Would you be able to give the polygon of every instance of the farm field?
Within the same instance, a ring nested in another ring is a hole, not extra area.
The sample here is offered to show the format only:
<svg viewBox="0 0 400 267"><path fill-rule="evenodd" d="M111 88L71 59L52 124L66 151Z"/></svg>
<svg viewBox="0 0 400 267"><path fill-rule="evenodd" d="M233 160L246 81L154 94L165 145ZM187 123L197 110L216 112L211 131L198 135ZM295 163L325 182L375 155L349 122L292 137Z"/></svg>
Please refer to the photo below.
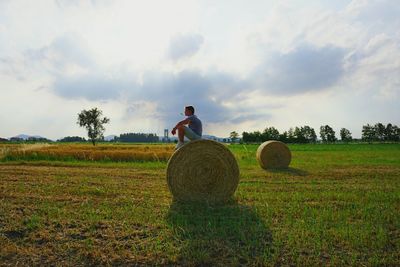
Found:
<svg viewBox="0 0 400 267"><path fill-rule="evenodd" d="M173 152L173 145L152 145L102 144L94 148L90 145L72 144L44 145L0 144L0 265L65 265L69 266L106 265L196 265L227 266L248 265L252 266L293 265L307 266L316 265L398 266L400 262L400 144L343 144L321 145L288 145L293 154L290 169L267 171L261 169L255 159L256 145L228 145L238 160L240 171L240 183L233 199L224 205L185 204L173 203L165 178L167 160Z"/></svg>

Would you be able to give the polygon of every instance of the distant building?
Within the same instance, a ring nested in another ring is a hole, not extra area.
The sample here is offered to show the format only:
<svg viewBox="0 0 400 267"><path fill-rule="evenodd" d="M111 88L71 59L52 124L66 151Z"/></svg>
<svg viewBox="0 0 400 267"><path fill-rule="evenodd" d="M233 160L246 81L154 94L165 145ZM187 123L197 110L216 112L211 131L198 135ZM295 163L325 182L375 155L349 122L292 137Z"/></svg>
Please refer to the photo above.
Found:
<svg viewBox="0 0 400 267"><path fill-rule="evenodd" d="M169 130L168 129L164 129L164 135L162 139L162 142L170 142L169 135Z"/></svg>

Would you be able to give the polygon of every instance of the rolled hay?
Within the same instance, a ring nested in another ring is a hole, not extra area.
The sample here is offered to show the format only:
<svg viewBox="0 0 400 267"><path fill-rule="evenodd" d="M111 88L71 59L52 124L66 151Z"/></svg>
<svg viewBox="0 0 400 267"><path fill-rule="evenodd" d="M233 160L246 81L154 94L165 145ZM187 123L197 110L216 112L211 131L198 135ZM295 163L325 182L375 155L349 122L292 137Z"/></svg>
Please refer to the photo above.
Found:
<svg viewBox="0 0 400 267"><path fill-rule="evenodd" d="M291 153L287 145L280 141L270 140L272 141L267 141L263 143L258 147L256 154L257 160L262 168L266 169L283 168L287 168L291 161Z"/></svg>
<svg viewBox="0 0 400 267"><path fill-rule="evenodd" d="M167 170L167 181L169 189L176 201L224 202L230 199L234 193L239 183L239 168L236 160L233 154L222 144L215 141L207 140L195 140L186 144L177 150L168 161Z"/></svg>

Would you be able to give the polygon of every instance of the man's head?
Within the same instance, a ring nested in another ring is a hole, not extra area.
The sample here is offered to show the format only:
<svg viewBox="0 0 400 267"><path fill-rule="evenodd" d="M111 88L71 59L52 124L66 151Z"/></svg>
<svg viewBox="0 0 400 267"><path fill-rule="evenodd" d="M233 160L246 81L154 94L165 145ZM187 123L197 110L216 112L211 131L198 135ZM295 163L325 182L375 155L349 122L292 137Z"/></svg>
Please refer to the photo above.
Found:
<svg viewBox="0 0 400 267"><path fill-rule="evenodd" d="M193 115L194 113L194 107L192 106L186 106L185 109L185 115L188 116Z"/></svg>

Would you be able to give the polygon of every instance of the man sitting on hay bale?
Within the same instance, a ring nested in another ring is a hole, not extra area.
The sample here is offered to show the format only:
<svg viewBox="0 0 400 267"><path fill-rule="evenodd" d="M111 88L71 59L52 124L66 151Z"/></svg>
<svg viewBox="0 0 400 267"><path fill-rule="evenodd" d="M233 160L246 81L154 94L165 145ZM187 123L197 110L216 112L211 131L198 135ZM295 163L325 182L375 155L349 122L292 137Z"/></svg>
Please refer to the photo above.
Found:
<svg viewBox="0 0 400 267"><path fill-rule="evenodd" d="M186 106L185 109L185 113L186 119L183 120L177 123L175 127L171 130L172 135L175 135L177 130L178 130L178 142L175 149L178 149L184 145L184 139L185 135L189 140L194 140L201 139L202 133L202 123L194 113L194 107L192 106ZM186 126L184 125L188 125L188 127Z"/></svg>

